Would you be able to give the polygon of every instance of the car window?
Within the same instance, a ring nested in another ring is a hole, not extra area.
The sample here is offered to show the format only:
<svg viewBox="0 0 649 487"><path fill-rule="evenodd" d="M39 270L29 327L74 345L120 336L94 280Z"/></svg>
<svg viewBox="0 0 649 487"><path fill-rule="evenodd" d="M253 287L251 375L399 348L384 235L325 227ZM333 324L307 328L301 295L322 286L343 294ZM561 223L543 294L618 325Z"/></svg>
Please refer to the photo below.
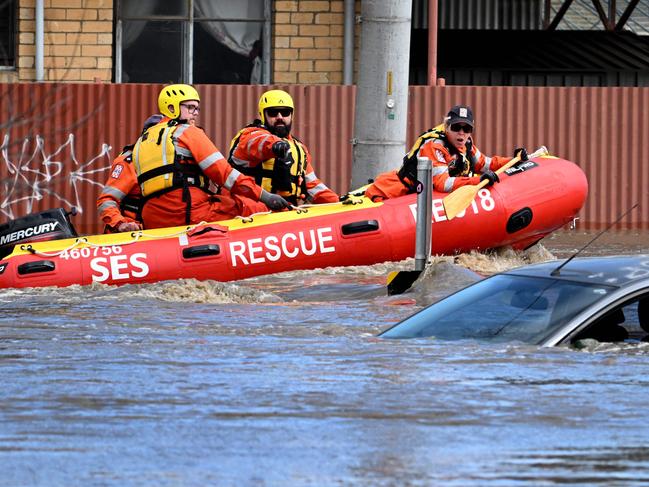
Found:
<svg viewBox="0 0 649 487"><path fill-rule="evenodd" d="M569 341L573 344L580 340L591 338L603 342L616 342L628 340L635 341L649 341L649 295L645 294L617 305L610 309L601 317L584 327L571 334Z"/></svg>
<svg viewBox="0 0 649 487"><path fill-rule="evenodd" d="M387 330L381 336L388 338L434 337L447 340L474 339L496 341L520 341L537 345L586 307L601 299L614 289L613 287L579 283L561 279L501 274L486 279L468 287L434 304Z"/></svg>

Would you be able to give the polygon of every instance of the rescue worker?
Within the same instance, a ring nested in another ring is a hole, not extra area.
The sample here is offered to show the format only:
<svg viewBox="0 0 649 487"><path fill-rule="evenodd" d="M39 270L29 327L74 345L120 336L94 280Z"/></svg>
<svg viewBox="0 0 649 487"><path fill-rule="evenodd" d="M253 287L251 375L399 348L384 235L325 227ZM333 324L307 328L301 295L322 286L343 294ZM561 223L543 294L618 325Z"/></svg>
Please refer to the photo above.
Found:
<svg viewBox="0 0 649 487"><path fill-rule="evenodd" d="M143 198L141 214L145 229L198 223L202 221L217 221L231 218L238 215L248 215L259 209L246 207L246 201L256 204L260 201L264 210L268 208L275 211L290 207L289 203L278 195L271 194L255 184L254 180L231 167L201 128L195 125L200 109L200 95L191 85L177 84L164 87L158 96L158 105L163 118L156 124L144 131L133 147L132 154L132 173L129 178L128 170L116 175L117 179L123 176L131 180L131 186L138 184ZM229 191L234 196L215 194L210 191L210 182ZM121 189L127 195L128 183L124 183ZM235 199L234 194L246 197Z"/></svg>
<svg viewBox="0 0 649 487"><path fill-rule="evenodd" d="M500 180L495 171L513 158L498 156L487 157L474 144L472 135L475 123L472 109L465 105L456 105L451 108L442 124L420 135L409 152L404 156L403 164L399 170L381 174L365 191L365 195L375 201L397 197L417 191L417 157L428 157L433 165L432 171L433 187L434 191L449 193L463 185L476 185L486 179L489 187ZM527 151L523 148L516 148L515 155L520 154L521 161L528 160Z"/></svg>
<svg viewBox="0 0 649 487"><path fill-rule="evenodd" d="M325 185L316 175L313 168L311 155L307 147L299 140L291 134L294 110L293 98L286 92L281 90L270 90L262 94L258 103L259 118L239 131L232 140L228 160L232 166L247 175L254 177L256 182L268 192L280 195L292 204L297 205L304 202L321 203L339 202L339 196Z"/></svg>
<svg viewBox="0 0 649 487"><path fill-rule="evenodd" d="M140 210L141 202L141 192L137 182L137 176L132 165L132 154L134 143L123 148L121 153L115 158L111 166L109 177L97 201L97 206L100 218L105 224L104 232L108 233L132 231L142 229ZM162 120L163 116L159 114L154 114L145 121L142 132L143 133L149 128L157 124Z"/></svg>

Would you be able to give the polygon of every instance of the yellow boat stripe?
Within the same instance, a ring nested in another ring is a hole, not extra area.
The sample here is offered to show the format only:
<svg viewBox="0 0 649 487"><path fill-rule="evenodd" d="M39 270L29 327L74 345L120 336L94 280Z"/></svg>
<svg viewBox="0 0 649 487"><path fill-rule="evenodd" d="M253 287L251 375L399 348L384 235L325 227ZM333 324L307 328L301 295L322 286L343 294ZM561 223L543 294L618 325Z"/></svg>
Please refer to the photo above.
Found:
<svg viewBox="0 0 649 487"><path fill-rule="evenodd" d="M130 232L92 235L76 238L72 238L39 242L19 243L15 246L13 253L2 260L6 260L14 256L33 253L24 249L29 245L35 252L50 253L64 250L73 246L77 248L99 246L128 245L138 241L153 241L168 238L177 238L198 225L190 225L146 230L139 232ZM291 211L258 214L251 217L233 219L215 222L210 222L232 231L244 228L249 228L284 222L298 222L317 217L336 214L341 214L358 210L382 206L383 202L373 202L367 198L355 198L356 204L349 204L337 203L314 205Z"/></svg>

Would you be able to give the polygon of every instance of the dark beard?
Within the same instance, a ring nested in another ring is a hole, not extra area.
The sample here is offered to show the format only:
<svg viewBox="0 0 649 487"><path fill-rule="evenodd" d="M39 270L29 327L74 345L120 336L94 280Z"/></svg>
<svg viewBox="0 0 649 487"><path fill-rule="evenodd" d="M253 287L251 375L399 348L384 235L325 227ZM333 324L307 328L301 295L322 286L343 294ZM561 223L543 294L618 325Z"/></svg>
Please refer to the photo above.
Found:
<svg viewBox="0 0 649 487"><path fill-rule="evenodd" d="M292 124L288 124L284 125L279 125L268 127L268 130L273 134L281 138L286 138L289 134L290 133Z"/></svg>

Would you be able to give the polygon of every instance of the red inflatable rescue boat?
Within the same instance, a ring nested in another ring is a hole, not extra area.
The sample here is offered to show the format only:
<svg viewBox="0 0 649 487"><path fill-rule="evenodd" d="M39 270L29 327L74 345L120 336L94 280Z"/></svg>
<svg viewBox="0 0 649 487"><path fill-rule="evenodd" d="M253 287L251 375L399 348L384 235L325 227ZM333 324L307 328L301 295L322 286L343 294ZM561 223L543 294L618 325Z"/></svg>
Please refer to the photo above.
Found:
<svg viewBox="0 0 649 487"><path fill-rule="evenodd" d="M22 226L7 224L0 226L0 288L87 285L95 282L113 285L148 283L171 279L192 278L203 280L229 281L286 271L341 266L368 265L413 257L415 249L416 198L414 194L377 203L358 197L351 197L342 203L313 206L296 210L192 226L78 237L73 230L64 231L67 217L63 211L48 221L31 221L26 216ZM569 223L583 206L587 193L587 180L582 170L573 162L547 156L528 161L501 174L501 182L480 190L472 204L454 219L446 220L442 203L445 194L433 193L432 231L432 253L450 255L477 249L486 249L510 245L518 249L529 247L553 231ZM38 241L38 237L47 237L57 233L56 240Z"/></svg>

